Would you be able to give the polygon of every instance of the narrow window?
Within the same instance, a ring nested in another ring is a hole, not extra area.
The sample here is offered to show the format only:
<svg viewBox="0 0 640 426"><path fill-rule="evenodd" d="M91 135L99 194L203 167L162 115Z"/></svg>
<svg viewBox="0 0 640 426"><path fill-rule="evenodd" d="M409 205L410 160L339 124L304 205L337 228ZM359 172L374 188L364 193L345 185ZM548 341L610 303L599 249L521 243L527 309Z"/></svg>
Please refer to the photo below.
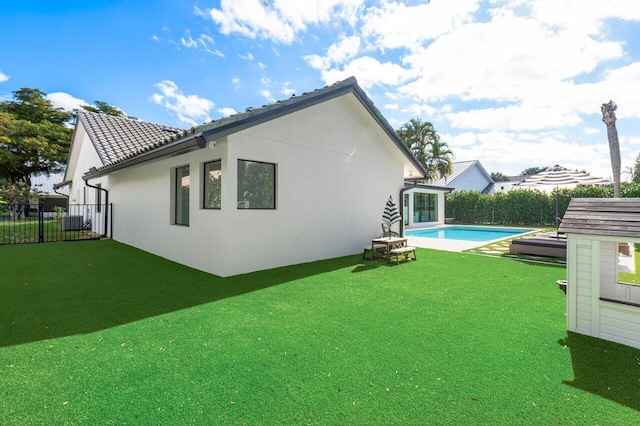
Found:
<svg viewBox="0 0 640 426"><path fill-rule="evenodd" d="M189 198L190 178L189 165L175 168L175 224L189 226Z"/></svg>
<svg viewBox="0 0 640 426"><path fill-rule="evenodd" d="M276 204L275 200L276 194L276 165L271 163L243 160L238 160L238 176L237 209L276 209Z"/></svg>
<svg viewBox="0 0 640 426"><path fill-rule="evenodd" d="M204 203L203 208L208 209L221 209L221 160L209 162L204 164L204 186L203 184L204 192L203 197Z"/></svg>

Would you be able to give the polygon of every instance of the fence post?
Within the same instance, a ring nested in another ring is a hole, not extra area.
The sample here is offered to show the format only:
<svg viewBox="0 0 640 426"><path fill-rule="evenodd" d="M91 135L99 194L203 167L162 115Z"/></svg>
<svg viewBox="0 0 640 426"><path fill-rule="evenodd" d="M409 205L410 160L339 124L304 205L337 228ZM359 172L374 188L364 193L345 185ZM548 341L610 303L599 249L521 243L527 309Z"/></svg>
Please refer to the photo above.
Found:
<svg viewBox="0 0 640 426"><path fill-rule="evenodd" d="M42 201L40 201L38 205L38 242L40 243L44 243L44 205Z"/></svg>

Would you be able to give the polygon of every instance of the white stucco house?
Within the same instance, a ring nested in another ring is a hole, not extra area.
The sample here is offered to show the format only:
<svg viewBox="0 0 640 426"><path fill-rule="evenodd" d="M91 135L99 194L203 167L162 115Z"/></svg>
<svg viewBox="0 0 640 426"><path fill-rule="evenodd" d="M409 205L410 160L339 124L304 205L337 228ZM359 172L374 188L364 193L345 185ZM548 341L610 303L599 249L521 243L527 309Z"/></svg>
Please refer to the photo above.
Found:
<svg viewBox="0 0 640 426"><path fill-rule="evenodd" d="M352 77L332 85L195 127L185 131L130 119L79 111L64 181L57 187L67 187L71 203L113 203L112 217L107 222L113 239L192 267L221 276L229 276L259 270L358 253L369 240L380 233L381 216L388 196L400 197L406 179L423 179L426 172ZM442 203L447 189L442 187L437 204ZM444 208L438 207L441 214L434 221L444 222ZM428 190L437 194L437 187Z"/></svg>
<svg viewBox="0 0 640 426"><path fill-rule="evenodd" d="M559 227L559 232L567 234L567 281L566 285L567 301L567 330L620 343L640 349L640 285L627 283L620 279L621 258L634 256L634 249L629 250L628 245L640 244L640 198L609 199L585 198L572 199ZM634 271L637 276L640 271Z"/></svg>

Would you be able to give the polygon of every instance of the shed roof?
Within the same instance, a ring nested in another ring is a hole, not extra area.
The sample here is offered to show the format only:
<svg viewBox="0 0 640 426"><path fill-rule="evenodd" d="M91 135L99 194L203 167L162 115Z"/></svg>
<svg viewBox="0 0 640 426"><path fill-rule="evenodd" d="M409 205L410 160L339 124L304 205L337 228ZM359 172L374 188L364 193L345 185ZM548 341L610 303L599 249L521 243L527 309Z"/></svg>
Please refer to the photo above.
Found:
<svg viewBox="0 0 640 426"><path fill-rule="evenodd" d="M606 198L575 198L571 201L558 229L559 232L591 235L614 236L640 238L640 198Z"/></svg>

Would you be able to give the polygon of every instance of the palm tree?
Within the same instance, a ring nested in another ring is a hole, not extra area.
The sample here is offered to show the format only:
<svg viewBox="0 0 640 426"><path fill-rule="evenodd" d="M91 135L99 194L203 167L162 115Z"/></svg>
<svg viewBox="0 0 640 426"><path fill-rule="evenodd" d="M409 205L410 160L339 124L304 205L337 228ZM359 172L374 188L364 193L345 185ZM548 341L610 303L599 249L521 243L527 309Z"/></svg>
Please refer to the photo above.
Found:
<svg viewBox="0 0 640 426"><path fill-rule="evenodd" d="M614 187L614 198L620 198L620 185L621 165L620 150L617 130L615 125L616 119L615 113L617 106L611 99L609 103L602 104L601 111L603 116L602 121L606 124L613 175Z"/></svg>
<svg viewBox="0 0 640 426"><path fill-rule="evenodd" d="M430 167L436 177L445 177L452 173L452 151L450 150L445 142L441 142L438 135L436 133L436 139L432 140L429 156Z"/></svg>
<svg viewBox="0 0 640 426"><path fill-rule="evenodd" d="M444 142L440 142L440 137L431 122L423 122L419 119L414 118L405 123L400 129L396 130L397 134L425 168L428 173L425 180L433 180L440 176L445 176L451 173L451 157L452 153Z"/></svg>

